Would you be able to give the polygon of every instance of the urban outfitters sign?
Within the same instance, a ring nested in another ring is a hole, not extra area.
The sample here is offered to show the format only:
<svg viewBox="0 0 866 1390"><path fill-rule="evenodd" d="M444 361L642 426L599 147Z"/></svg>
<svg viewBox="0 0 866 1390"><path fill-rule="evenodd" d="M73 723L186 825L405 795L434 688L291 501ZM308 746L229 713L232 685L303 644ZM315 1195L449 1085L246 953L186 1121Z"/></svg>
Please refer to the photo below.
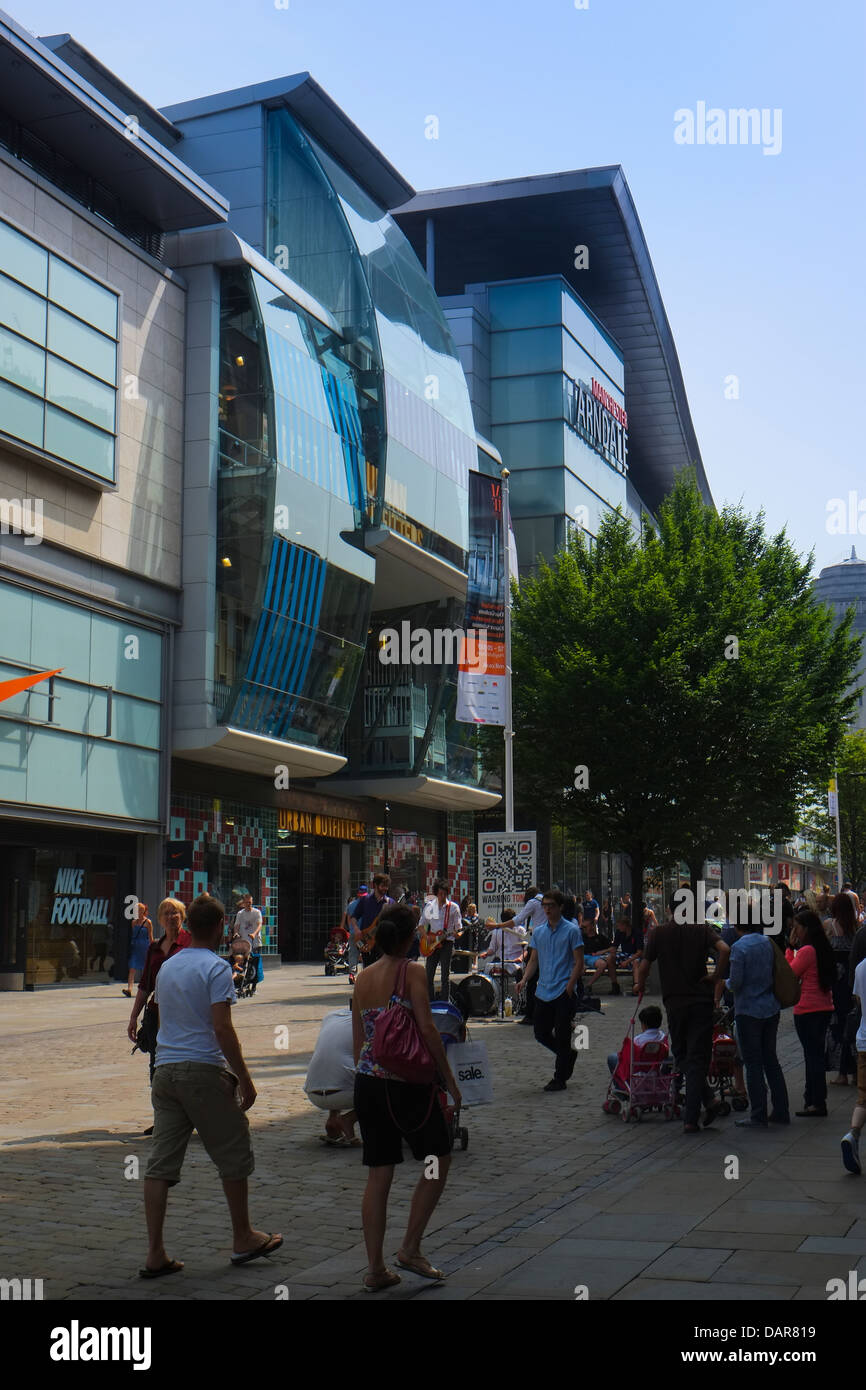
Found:
<svg viewBox="0 0 866 1390"><path fill-rule="evenodd" d="M364 822L342 818L280 808L278 812L278 830L316 835L343 840L366 840L366 828Z"/></svg>
<svg viewBox="0 0 866 1390"><path fill-rule="evenodd" d="M628 467L628 421L627 412L594 378L590 384L569 379L572 393L568 404L568 423L581 437L613 467L625 475Z"/></svg>

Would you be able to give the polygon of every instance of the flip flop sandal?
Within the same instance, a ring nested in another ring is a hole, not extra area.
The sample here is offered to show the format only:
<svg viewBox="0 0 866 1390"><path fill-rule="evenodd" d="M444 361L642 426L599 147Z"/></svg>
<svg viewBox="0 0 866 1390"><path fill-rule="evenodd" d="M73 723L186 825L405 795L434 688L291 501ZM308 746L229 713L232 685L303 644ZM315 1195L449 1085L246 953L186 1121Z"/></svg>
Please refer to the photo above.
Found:
<svg viewBox="0 0 866 1390"><path fill-rule="evenodd" d="M436 1268L424 1257L414 1259L410 1261L402 1259L398 1256L394 1261L400 1268L414 1273L422 1277L437 1281L445 1280L446 1276L444 1272Z"/></svg>
<svg viewBox="0 0 866 1390"><path fill-rule="evenodd" d="M401 1277L390 1270L386 1270L383 1274L373 1276L369 1275L365 1275L362 1282L362 1286L365 1292L372 1293L378 1292L401 1283Z"/></svg>
<svg viewBox="0 0 866 1390"><path fill-rule="evenodd" d="M180 1272L184 1267L183 1263L176 1260L171 1260L164 1265L156 1269L149 1269L145 1266L139 1270L139 1277L145 1279L155 1279L171 1273Z"/></svg>
<svg viewBox="0 0 866 1390"><path fill-rule="evenodd" d="M318 1137L320 1142L329 1146L340 1146L344 1141L343 1136L335 1137L325 1134L320 1134Z"/></svg>
<svg viewBox="0 0 866 1390"><path fill-rule="evenodd" d="M238 1255L231 1254L231 1264L237 1266L242 1265L258 1258L272 1253L283 1245L283 1236L269 1235L264 1243L255 1250Z"/></svg>

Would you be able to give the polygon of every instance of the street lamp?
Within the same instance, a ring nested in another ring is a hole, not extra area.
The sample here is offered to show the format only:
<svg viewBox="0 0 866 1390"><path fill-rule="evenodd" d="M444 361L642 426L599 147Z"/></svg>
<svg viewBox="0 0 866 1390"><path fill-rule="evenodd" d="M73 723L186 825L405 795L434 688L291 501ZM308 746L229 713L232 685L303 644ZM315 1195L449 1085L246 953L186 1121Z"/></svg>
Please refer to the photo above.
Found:
<svg viewBox="0 0 866 1390"><path fill-rule="evenodd" d="M383 872L388 875L390 871L389 864L389 823L390 805L385 802L384 809L384 853Z"/></svg>

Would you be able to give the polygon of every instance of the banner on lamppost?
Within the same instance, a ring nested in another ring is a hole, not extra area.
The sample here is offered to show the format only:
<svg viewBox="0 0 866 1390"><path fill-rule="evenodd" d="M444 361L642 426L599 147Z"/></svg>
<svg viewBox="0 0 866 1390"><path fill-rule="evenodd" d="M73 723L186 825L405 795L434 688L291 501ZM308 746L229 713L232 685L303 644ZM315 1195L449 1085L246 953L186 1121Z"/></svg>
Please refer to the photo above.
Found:
<svg viewBox="0 0 866 1390"><path fill-rule="evenodd" d="M502 482L470 470L469 477L469 552L467 598L464 625L465 638L463 657L458 667L457 721L469 723L504 725L506 721L505 606L505 562L503 553ZM473 649L484 657L473 662L465 659Z"/></svg>
<svg viewBox="0 0 866 1390"><path fill-rule="evenodd" d="M838 813L838 796L836 778L830 780L828 792L828 811L831 816L836 816Z"/></svg>

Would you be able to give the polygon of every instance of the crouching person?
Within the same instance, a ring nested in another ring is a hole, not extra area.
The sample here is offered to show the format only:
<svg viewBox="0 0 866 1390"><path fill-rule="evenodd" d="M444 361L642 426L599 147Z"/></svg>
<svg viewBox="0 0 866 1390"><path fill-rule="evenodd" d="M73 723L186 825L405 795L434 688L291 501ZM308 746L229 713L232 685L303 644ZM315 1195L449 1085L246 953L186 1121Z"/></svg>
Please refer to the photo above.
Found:
<svg viewBox="0 0 866 1390"><path fill-rule="evenodd" d="M281 1235L270 1235L251 1226L248 1213L248 1178L255 1167L246 1112L255 1103L256 1093L230 1018L235 995L230 964L216 954L223 936L225 911L221 902L204 893L193 902L186 923L192 939L188 949L166 959L157 978L156 995L160 1018L152 1092L154 1123L152 1150L143 1185L149 1247L145 1266L138 1272L145 1279L181 1271L183 1263L168 1257L162 1238L169 1188L178 1182L187 1146L194 1128L220 1175L231 1219L233 1238L231 1262L238 1265L274 1251L283 1243Z"/></svg>

